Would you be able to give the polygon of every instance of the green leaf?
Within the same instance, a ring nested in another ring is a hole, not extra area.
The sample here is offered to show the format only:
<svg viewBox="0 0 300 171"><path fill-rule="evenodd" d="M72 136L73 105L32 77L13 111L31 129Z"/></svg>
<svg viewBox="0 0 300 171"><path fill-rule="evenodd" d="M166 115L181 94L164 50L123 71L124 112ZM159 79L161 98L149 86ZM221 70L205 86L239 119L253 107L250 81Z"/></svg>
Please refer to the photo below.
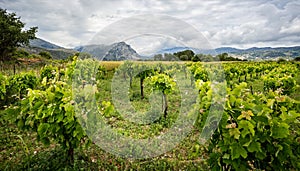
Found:
<svg viewBox="0 0 300 171"><path fill-rule="evenodd" d="M267 102L267 106L271 108L273 108L273 105L275 101L275 99L268 99Z"/></svg>
<svg viewBox="0 0 300 171"><path fill-rule="evenodd" d="M248 119L246 120L251 120L251 116L255 116L254 115L251 110L247 110L249 111L242 111L241 115L236 119L240 120L244 118Z"/></svg>
<svg viewBox="0 0 300 171"><path fill-rule="evenodd" d="M255 157L259 159L260 160L264 160L262 159L266 158L267 154L266 156L266 152L264 152L260 151L262 152L257 152L255 153Z"/></svg>
<svg viewBox="0 0 300 171"><path fill-rule="evenodd" d="M17 126L22 129L24 126L24 122L21 118L19 121L18 119Z"/></svg>
<svg viewBox="0 0 300 171"><path fill-rule="evenodd" d="M42 108L41 105L43 105L43 101L39 101L35 103L33 107L33 110L36 110Z"/></svg>
<svg viewBox="0 0 300 171"><path fill-rule="evenodd" d="M226 159L230 159L230 154L226 154L221 158Z"/></svg>
<svg viewBox="0 0 300 171"><path fill-rule="evenodd" d="M62 121L64 116L63 113L59 112L56 116L56 121L57 123Z"/></svg>
<svg viewBox="0 0 300 171"><path fill-rule="evenodd" d="M275 138L285 138L289 136L289 125L285 123L281 123L274 125L271 130L271 136L273 136Z"/></svg>
<svg viewBox="0 0 300 171"><path fill-rule="evenodd" d="M277 145L278 149L275 154L276 158L277 157L279 152L282 150L283 150L283 146L279 145Z"/></svg>
<svg viewBox="0 0 300 171"><path fill-rule="evenodd" d="M230 146L231 150L232 161L233 160L239 158L241 156L244 158L248 157L247 156L247 152L239 143L235 143Z"/></svg>
<svg viewBox="0 0 300 171"><path fill-rule="evenodd" d="M241 132L241 134L243 138L250 133L251 133L252 136L256 135L255 134L254 126L255 127L250 121L245 120L241 120L238 124L239 125L239 129L243 129Z"/></svg>
<svg viewBox="0 0 300 171"><path fill-rule="evenodd" d="M49 128L50 128L50 124L46 123L41 123L38 127L38 134L42 137L47 136L46 133Z"/></svg>
<svg viewBox="0 0 300 171"><path fill-rule="evenodd" d="M249 152L256 152L254 151L258 152L261 152L262 151L261 148L261 144L258 142L252 141L248 147L247 148Z"/></svg>
<svg viewBox="0 0 300 171"><path fill-rule="evenodd" d="M45 137L41 139L41 141L44 145L49 146L50 145L50 141L48 137Z"/></svg>
<svg viewBox="0 0 300 171"><path fill-rule="evenodd" d="M240 132L238 128L233 128L229 129L229 133L231 137L232 135L235 139L239 139L240 135Z"/></svg>

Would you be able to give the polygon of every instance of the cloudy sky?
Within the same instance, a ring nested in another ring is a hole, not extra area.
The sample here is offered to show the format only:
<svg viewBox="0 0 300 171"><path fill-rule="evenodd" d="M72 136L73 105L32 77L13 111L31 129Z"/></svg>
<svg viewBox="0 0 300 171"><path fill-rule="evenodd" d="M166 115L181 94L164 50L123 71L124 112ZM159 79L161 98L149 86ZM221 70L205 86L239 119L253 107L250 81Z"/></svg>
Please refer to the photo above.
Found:
<svg viewBox="0 0 300 171"><path fill-rule="evenodd" d="M26 27L39 26L37 36L54 43L66 47L72 47L85 44L91 40L97 33L114 22L120 21L128 17L146 14L160 14L170 16L186 22L201 32L213 47L229 46L241 48L268 46L291 46L300 45L300 0L188 0L162 0L160 1L150 0L54 0L50 1L42 0L0 0L0 7L6 9L11 12L16 12L26 24ZM164 25L164 23L158 23L158 25Z"/></svg>

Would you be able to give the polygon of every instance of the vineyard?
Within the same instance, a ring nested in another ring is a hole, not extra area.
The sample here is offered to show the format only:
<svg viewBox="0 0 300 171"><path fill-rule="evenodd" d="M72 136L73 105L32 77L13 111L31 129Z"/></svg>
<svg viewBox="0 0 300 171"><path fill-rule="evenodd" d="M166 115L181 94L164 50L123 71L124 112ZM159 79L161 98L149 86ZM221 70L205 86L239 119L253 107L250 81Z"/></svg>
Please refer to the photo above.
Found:
<svg viewBox="0 0 300 171"><path fill-rule="evenodd" d="M225 63L175 62L101 62L90 59L81 60L76 55L71 62L47 64L30 71L8 72L0 72L0 150L0 170L257 170L300 170L300 62L229 62Z"/></svg>

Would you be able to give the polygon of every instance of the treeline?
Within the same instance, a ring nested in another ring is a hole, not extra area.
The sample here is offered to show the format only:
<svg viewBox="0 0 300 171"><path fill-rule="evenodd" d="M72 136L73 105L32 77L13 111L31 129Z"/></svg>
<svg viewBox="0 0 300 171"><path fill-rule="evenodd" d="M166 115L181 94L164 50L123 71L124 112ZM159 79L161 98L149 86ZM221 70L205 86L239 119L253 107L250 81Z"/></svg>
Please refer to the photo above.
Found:
<svg viewBox="0 0 300 171"><path fill-rule="evenodd" d="M229 53L223 53L215 56L215 57L209 54L208 55L204 54L196 54L191 50L186 50L178 52L171 54L172 53L158 54L154 55L153 60L158 61L191 61L196 62L200 61L202 62L221 61L248 61L237 58L232 57L227 54Z"/></svg>

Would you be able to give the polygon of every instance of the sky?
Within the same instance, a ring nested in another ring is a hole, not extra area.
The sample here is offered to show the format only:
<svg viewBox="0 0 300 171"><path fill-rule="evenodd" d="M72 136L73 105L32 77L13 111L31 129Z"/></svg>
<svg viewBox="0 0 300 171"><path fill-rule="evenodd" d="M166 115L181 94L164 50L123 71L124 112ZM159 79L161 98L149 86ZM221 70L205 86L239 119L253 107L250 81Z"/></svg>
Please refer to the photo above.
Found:
<svg viewBox="0 0 300 171"><path fill-rule="evenodd" d="M26 28L38 26L38 30L37 37L41 38L61 46L69 48L86 44L105 28L109 28L111 24L122 21L126 18L149 14L166 15L185 22L197 30L203 35L212 47L234 47L239 48L262 47L296 46L300 44L300 0L187 0L84 0L0 0L0 7L21 16L21 20L26 23ZM155 40L152 38L148 40L153 40L149 45L158 46L160 38ZM157 21L157 28L164 27L164 22ZM170 28L170 32L174 32L174 28Z"/></svg>

